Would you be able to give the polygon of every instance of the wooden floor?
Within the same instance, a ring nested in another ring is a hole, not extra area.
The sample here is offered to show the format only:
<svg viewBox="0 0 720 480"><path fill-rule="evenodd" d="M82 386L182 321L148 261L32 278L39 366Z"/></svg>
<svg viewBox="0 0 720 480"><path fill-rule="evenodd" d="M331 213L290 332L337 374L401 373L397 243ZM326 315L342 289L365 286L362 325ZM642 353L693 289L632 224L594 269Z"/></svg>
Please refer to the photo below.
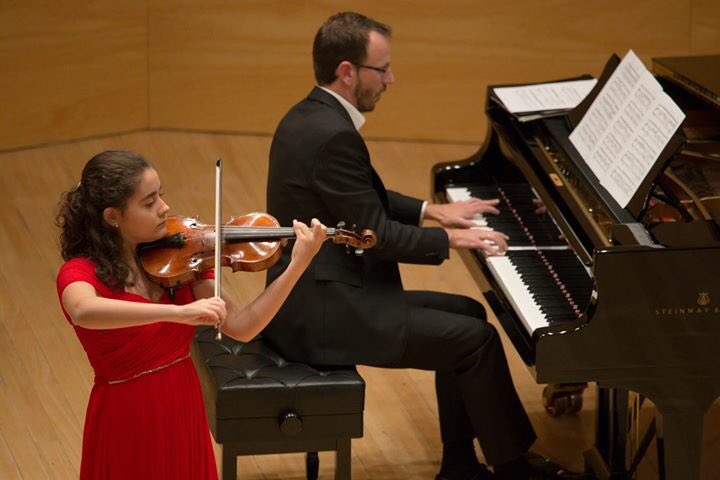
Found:
<svg viewBox="0 0 720 480"><path fill-rule="evenodd" d="M266 167L270 138L262 137L161 132L142 132L0 154L0 220L0 250L4 255L0 276L0 479L77 479L84 415L93 375L81 346L59 310L54 281L60 262L53 219L59 193L76 185L83 165L94 154L107 149L133 149L152 160L159 172L173 214L197 215L209 223L213 217L214 162L220 155L224 161L224 211L229 215L264 210ZM364 438L353 441L353 479L432 479L438 468L440 449L432 375L424 371L360 368L367 383ZM541 386L536 385L522 362L503 336L516 385L540 437L534 448L573 469L582 469L581 453L593 443L593 388L585 393L585 407L578 415L554 419L545 414L541 402ZM392 142L368 142L375 163L387 186L425 199L429 196L430 167L437 162L461 159L473 153L478 146L443 144ZM406 288L455 292L483 300L479 290L456 254L440 267L402 266ZM239 462L240 479L304 479L303 455L240 457ZM706 420L703 479L720 479L720 409L716 403ZM263 285L263 274L225 274L227 287L244 303L255 296ZM333 478L333 457L328 453L321 453L321 478ZM642 463L639 479L656 478L656 468L651 458Z"/></svg>

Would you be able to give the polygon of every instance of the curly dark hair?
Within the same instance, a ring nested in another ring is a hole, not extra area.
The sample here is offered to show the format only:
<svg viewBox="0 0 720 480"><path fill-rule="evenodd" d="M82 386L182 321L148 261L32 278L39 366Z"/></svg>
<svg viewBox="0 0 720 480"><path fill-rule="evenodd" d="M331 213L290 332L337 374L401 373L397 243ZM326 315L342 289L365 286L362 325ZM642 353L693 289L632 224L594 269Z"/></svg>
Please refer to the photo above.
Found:
<svg viewBox="0 0 720 480"><path fill-rule="evenodd" d="M391 37L392 32L390 27L358 13L352 12L341 12L330 17L320 28L316 34L313 45L313 62L315 78L319 85L326 85L331 83L337 78L335 71L338 65L343 61L348 61L357 65L364 63L367 53L366 49L370 31L375 31L387 38Z"/></svg>
<svg viewBox="0 0 720 480"><path fill-rule="evenodd" d="M63 193L58 204L56 224L61 230L59 239L61 255L64 260L82 256L90 259L96 263L96 273L100 279L112 288L120 288L133 284L129 281L130 267L123 257L123 243L119 232L104 220L103 213L106 208L111 207L124 211L129 197L133 194L139 183L144 172L151 167L150 163L139 154L129 151L106 151L96 155L87 162L82 172L80 183L73 189Z"/></svg>

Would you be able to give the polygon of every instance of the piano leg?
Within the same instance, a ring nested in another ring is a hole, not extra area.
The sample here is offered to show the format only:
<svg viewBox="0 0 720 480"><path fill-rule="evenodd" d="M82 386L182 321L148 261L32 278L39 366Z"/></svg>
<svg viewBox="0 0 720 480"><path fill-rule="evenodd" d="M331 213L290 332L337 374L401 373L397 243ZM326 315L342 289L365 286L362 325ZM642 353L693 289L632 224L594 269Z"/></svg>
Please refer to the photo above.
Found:
<svg viewBox="0 0 720 480"><path fill-rule="evenodd" d="M599 415L607 416L604 420L607 430L598 429L601 435L598 439L598 445L606 458L610 471L615 474L626 471L627 461L626 457L627 449L628 417L630 409L629 391L609 388L607 389L599 388L599 393L602 397L602 410L598 409Z"/></svg>
<svg viewBox="0 0 720 480"><path fill-rule="evenodd" d="M627 420L630 406L628 390L609 388L598 386L597 391L595 441L595 446L584 454L588 469L600 480L617 480L629 478L626 459L627 448L628 424Z"/></svg>
<svg viewBox="0 0 720 480"><path fill-rule="evenodd" d="M711 389L692 392L691 397L685 392L679 396L675 390L674 395L657 395L651 399L655 406L656 414L651 429L640 442L638 450L632 455L630 447L634 433L635 424L639 417L640 401L636 404L629 399L640 394L619 388L597 387L596 438L594 447L585 453L587 470L591 472L600 480L623 480L633 478L638 464L647 448L654 428L657 438L659 480L699 480L704 418L707 410L715 397L715 392Z"/></svg>
<svg viewBox="0 0 720 480"><path fill-rule="evenodd" d="M661 422L658 431L658 440L664 448L664 469L667 480L698 480L702 447L703 426L705 410L686 408L680 409L660 409Z"/></svg>

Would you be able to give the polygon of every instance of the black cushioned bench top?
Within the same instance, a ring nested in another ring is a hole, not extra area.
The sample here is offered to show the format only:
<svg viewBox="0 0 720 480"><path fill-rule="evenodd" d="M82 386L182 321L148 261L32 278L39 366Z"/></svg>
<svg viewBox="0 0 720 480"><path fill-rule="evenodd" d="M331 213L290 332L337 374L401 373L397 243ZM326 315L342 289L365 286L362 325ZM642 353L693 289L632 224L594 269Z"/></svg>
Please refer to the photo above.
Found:
<svg viewBox="0 0 720 480"><path fill-rule="evenodd" d="M259 338L247 343L238 342L226 336L220 341L215 341L213 328L199 328L196 337L196 346L216 387L215 414L217 419L275 417L280 412L289 408L307 415L326 415L362 413L364 404L364 381L354 367L315 367L302 363L288 362L275 350Z"/></svg>

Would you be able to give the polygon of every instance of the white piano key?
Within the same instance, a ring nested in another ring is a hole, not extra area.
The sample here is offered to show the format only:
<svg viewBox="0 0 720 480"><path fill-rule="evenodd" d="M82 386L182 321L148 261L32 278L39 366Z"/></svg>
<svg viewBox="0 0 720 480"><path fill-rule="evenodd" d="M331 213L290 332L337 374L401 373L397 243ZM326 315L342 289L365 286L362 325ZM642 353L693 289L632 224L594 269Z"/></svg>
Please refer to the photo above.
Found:
<svg viewBox="0 0 720 480"><path fill-rule="evenodd" d="M448 200L452 203L467 200L472 198L470 192L467 188L461 187L451 187L446 189L446 193ZM485 218L482 214L478 214L472 219L476 227L487 227L487 222Z"/></svg>
<svg viewBox="0 0 720 480"><path fill-rule="evenodd" d="M450 202L456 202L466 200L471 198L470 192L467 188L461 187L450 187L446 189L446 193Z"/></svg>
<svg viewBox="0 0 720 480"><path fill-rule="evenodd" d="M504 256L490 256L486 258L487 264L513 308L530 335L538 328L549 326L549 321L547 317L540 309L509 258Z"/></svg>
<svg viewBox="0 0 720 480"><path fill-rule="evenodd" d="M493 275L516 314L530 335L538 328L549 326L549 320L546 314L541 310L509 258L505 256L489 256L482 252L486 262ZM469 189L462 187L451 187L446 189L446 194L450 202L457 202L472 198ZM483 216L479 214L474 220L477 226L471 228L480 228L491 230ZM508 251L525 250L536 250L537 246L519 246L509 245ZM557 246L543 246L542 250L566 250L570 247L564 244Z"/></svg>

